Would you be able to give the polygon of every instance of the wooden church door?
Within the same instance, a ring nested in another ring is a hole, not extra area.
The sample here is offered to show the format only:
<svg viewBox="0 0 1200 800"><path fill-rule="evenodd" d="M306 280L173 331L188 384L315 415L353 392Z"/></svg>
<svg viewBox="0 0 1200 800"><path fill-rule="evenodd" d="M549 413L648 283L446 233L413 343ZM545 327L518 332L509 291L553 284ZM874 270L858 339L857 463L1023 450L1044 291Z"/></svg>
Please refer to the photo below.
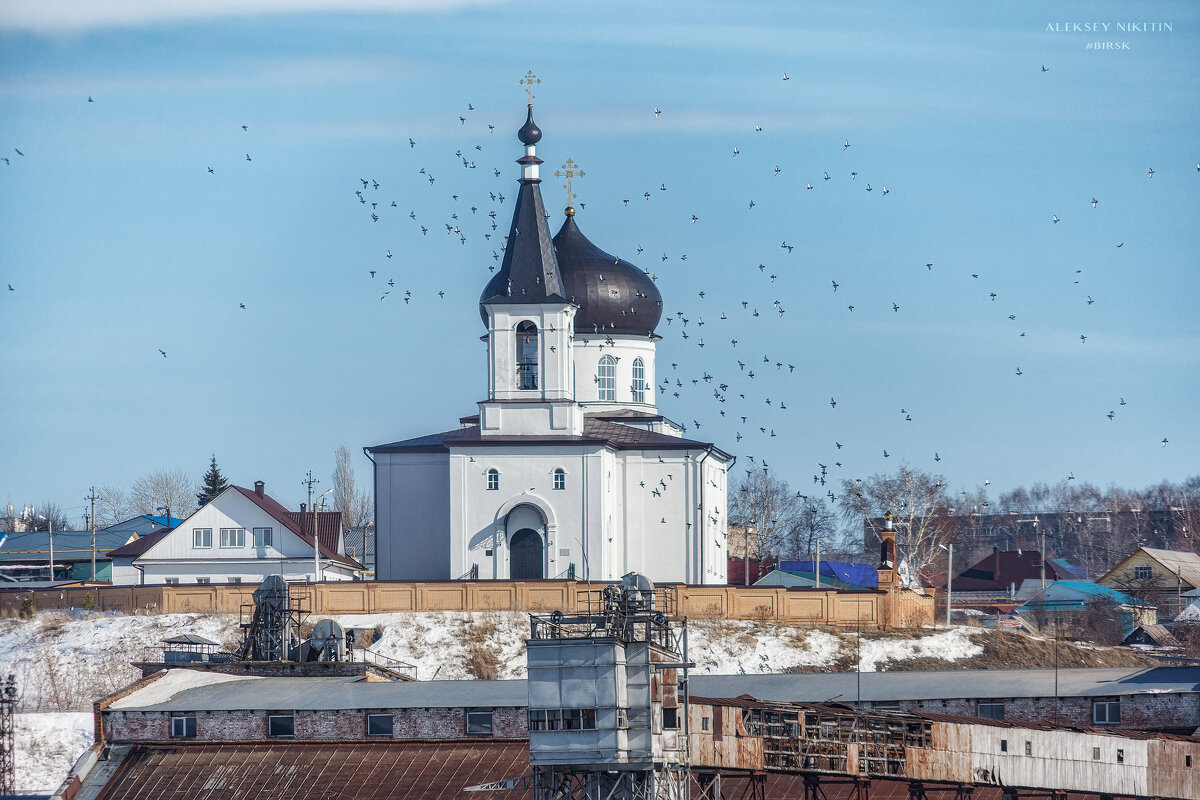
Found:
<svg viewBox="0 0 1200 800"><path fill-rule="evenodd" d="M531 529L525 528L513 535L510 548L510 579L517 580L543 578L543 548L541 538L537 532Z"/></svg>

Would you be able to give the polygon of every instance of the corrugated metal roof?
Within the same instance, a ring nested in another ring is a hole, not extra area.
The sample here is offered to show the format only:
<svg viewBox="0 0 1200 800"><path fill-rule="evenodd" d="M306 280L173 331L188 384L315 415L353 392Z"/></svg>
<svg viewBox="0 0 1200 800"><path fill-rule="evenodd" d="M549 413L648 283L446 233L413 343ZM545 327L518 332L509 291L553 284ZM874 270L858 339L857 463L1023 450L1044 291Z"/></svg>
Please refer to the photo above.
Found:
<svg viewBox="0 0 1200 800"><path fill-rule="evenodd" d="M142 745L131 747L100 796L107 800L154 800L197 797L272 800L327 800L331 798L437 800L462 797L463 787L529 774L528 744L523 741L499 741L442 743L420 742L296 742ZM481 792L470 796L477 800L514 800L512 792Z"/></svg>
<svg viewBox="0 0 1200 800"><path fill-rule="evenodd" d="M119 701L124 710L169 711L202 710L240 710L499 707L524 707L529 696L525 680L368 682L358 677L285 678L246 678L183 689L160 701L161 692L146 691L155 701L142 706L136 692ZM770 675L691 675L690 692L695 696L732 699L746 694L763 701L796 703L875 702L969 698L1053 697L1056 672L1052 669L1031 670L980 670L917 672L774 674ZM1058 694L1065 697L1174 692L1200 692L1200 667L1159 667L1139 668L1059 669Z"/></svg>

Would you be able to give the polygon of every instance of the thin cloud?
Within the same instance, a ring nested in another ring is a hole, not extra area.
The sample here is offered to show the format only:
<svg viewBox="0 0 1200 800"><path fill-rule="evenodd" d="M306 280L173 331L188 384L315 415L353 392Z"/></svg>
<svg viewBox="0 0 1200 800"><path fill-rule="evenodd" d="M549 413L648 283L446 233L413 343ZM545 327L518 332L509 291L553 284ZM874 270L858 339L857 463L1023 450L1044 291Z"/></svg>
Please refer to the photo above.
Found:
<svg viewBox="0 0 1200 800"><path fill-rule="evenodd" d="M74 34L98 29L138 27L224 18L314 13L441 13L473 7L499 5L509 0L174 0L168 3L161 0L5 0L0 6L0 31L52 34Z"/></svg>

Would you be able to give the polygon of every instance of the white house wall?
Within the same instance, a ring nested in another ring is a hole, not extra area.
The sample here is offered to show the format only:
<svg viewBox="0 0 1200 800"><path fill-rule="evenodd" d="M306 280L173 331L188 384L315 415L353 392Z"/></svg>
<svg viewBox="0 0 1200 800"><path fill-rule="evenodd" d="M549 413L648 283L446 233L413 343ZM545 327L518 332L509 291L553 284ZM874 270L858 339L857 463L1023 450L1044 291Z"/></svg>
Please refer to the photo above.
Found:
<svg viewBox="0 0 1200 800"><path fill-rule="evenodd" d="M452 572L450 522L451 504L449 455L445 453L380 453L375 456L375 490L377 530L381 532L376 544L376 577L386 580L426 580L458 577L462 572Z"/></svg>
<svg viewBox="0 0 1200 800"><path fill-rule="evenodd" d="M300 538L236 489L230 489L194 513L135 560L142 573L140 577L145 584L164 583L167 578L178 578L181 583L193 583L202 578L215 583L236 579L258 582L267 575L281 573L293 579L311 578L314 572L312 545ZM241 528L245 530L244 545L240 547L221 547L220 536L221 528ZM351 571L343 565L337 565L322 557L323 579L344 579L352 577ZM256 527L271 529L272 546L254 547L252 530ZM198 548L194 544L194 529L211 529L211 546Z"/></svg>

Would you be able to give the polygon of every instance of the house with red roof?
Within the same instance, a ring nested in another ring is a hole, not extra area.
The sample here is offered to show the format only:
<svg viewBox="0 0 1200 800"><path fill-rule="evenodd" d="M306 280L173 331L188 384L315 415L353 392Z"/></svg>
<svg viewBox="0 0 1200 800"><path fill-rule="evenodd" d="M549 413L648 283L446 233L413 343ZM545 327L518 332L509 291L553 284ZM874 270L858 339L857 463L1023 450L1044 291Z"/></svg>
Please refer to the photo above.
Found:
<svg viewBox="0 0 1200 800"><path fill-rule="evenodd" d="M234 583L260 583L267 575L280 574L287 580L353 580L364 567L346 555L339 512L291 511L265 493L264 483L256 480L253 490L233 485L174 527L156 530L110 552L114 584L131 585Z"/></svg>

